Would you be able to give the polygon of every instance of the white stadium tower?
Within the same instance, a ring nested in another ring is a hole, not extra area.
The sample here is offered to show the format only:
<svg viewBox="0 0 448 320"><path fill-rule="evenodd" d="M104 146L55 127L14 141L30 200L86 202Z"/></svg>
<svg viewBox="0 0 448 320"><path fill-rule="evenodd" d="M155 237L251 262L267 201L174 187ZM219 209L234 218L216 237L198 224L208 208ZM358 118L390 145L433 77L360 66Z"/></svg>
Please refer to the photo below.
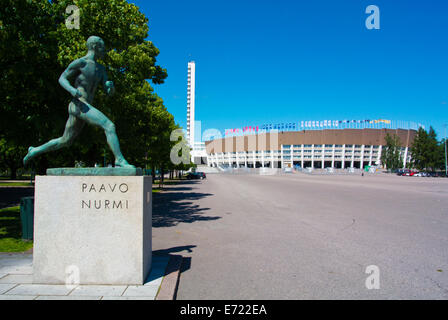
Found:
<svg viewBox="0 0 448 320"><path fill-rule="evenodd" d="M195 114L195 62L191 60L188 64L188 71L187 94L187 140L189 145L191 149L191 161L197 164L205 164L207 157L205 149L205 143L200 140L196 142L195 135L196 131ZM198 121L199 136L201 135L200 128L200 122Z"/></svg>

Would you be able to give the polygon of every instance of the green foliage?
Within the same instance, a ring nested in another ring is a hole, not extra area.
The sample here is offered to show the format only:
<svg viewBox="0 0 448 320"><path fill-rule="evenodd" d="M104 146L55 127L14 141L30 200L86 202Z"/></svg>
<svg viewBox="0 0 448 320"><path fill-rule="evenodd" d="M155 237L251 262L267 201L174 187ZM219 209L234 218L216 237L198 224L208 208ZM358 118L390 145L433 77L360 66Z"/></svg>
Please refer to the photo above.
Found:
<svg viewBox="0 0 448 320"><path fill-rule="evenodd" d="M448 158L447 160L448 155L448 151L447 149L448 147L446 139L443 139L440 144L440 150L439 152L442 156L442 161L441 159L442 167L446 172L448 170L447 165L448 167Z"/></svg>
<svg viewBox="0 0 448 320"><path fill-rule="evenodd" d="M170 131L177 127L172 116L164 107L162 99L155 94L151 84L162 84L167 76L166 70L157 65L158 49L148 39L148 19L139 11L138 7L123 0L62 0L58 1L38 0L4 0L0 8L0 67L2 71L0 78L0 136L11 148L17 147L15 162L24 157L28 146L36 146L62 135L68 115L67 110L71 97L58 83L58 78L70 62L87 54L85 43L89 36L96 35L103 38L108 52L101 63L106 66L109 79L115 82L116 94L108 99L102 89L98 90L93 104L104 113L115 123L122 151L129 162L142 167L162 168L169 159L169 149L174 144L169 141ZM34 164L39 172L50 166L73 166L76 161L84 161L88 167L103 162L103 150L107 149L107 163L114 163L102 130L86 125L72 147L41 156ZM66 6L75 4L80 10L80 29L68 29L64 23L69 14L65 12Z"/></svg>
<svg viewBox="0 0 448 320"><path fill-rule="evenodd" d="M22 146L16 144L14 140L9 143L3 138L0 138L0 170L10 170L10 179L16 179L17 175L17 170L22 166L22 162L23 154L26 153L26 148Z"/></svg>
<svg viewBox="0 0 448 320"><path fill-rule="evenodd" d="M171 151L175 156L177 152L177 159L171 161L170 168L171 169L179 170L183 171L187 170L196 165L191 160L191 153L190 155L191 150L186 139L185 132L179 129L181 128L176 128L178 132L182 132L181 136L179 136L177 140L173 142L176 145L172 147ZM175 139L175 135L173 135L172 139Z"/></svg>
<svg viewBox="0 0 448 320"><path fill-rule="evenodd" d="M25 241L21 239L22 235L20 216L20 207L12 207L10 208L0 209L0 252L16 252L25 251L31 249L34 243L30 241Z"/></svg>
<svg viewBox="0 0 448 320"><path fill-rule="evenodd" d="M399 137L396 134L392 135L386 134L385 140L387 145L385 146L381 156L381 161L383 165L389 170L393 170L401 167L403 162L400 154L401 144Z"/></svg>
<svg viewBox="0 0 448 320"><path fill-rule="evenodd" d="M417 169L422 170L426 170L435 171L433 170L444 168L444 161L445 153L443 141L439 143L437 140L437 136L433 128L431 126L428 132L424 128L419 128L410 150L412 157L413 164Z"/></svg>

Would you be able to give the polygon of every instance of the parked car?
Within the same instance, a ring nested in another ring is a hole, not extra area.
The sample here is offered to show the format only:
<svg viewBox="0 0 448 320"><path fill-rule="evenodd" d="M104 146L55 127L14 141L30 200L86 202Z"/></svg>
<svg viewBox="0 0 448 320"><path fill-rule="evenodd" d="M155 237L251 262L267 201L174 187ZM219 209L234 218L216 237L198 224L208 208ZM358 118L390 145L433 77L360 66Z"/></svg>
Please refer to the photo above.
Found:
<svg viewBox="0 0 448 320"><path fill-rule="evenodd" d="M199 179L205 179L206 178L206 174L203 172L197 172L197 174L199 177Z"/></svg>
<svg viewBox="0 0 448 320"><path fill-rule="evenodd" d="M437 177L437 173L435 172L430 172L428 173L429 177Z"/></svg>
<svg viewBox="0 0 448 320"><path fill-rule="evenodd" d="M398 170L397 175L402 176L410 176L411 171L407 169L403 169L399 171Z"/></svg>
<svg viewBox="0 0 448 320"><path fill-rule="evenodd" d="M435 172L435 177L445 177L446 176L445 172Z"/></svg>
<svg viewBox="0 0 448 320"><path fill-rule="evenodd" d="M407 173L411 170L405 169L397 169L392 172L394 172L399 176L407 175L405 174Z"/></svg>
<svg viewBox="0 0 448 320"><path fill-rule="evenodd" d="M203 172L189 172L186 177L188 178L186 179L201 179L201 180L206 178L206 174Z"/></svg>

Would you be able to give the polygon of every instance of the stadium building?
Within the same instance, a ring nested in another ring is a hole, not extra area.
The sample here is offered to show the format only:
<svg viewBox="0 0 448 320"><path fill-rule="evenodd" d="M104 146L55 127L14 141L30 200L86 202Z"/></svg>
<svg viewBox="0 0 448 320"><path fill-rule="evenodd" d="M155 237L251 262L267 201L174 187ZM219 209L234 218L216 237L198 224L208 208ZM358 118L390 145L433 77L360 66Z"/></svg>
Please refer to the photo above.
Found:
<svg viewBox="0 0 448 320"><path fill-rule="evenodd" d="M306 127L301 130L297 130L297 125L279 127L273 130L269 127L263 126L262 130L251 130L250 134L245 134L246 129L226 130L226 137L211 140L205 142L207 158L207 164L212 167L257 168L263 167L278 168L284 168L296 166L303 168L363 168L367 166L381 166L381 155L386 144L385 138L387 134L399 136L401 148L400 152L403 163L403 167L411 160L409 150L420 124L401 126L406 128L399 128L403 122L392 123L388 120L370 125L371 120L362 120L367 122L363 125L356 124L323 129L318 126ZM229 132L238 134L228 137Z"/></svg>

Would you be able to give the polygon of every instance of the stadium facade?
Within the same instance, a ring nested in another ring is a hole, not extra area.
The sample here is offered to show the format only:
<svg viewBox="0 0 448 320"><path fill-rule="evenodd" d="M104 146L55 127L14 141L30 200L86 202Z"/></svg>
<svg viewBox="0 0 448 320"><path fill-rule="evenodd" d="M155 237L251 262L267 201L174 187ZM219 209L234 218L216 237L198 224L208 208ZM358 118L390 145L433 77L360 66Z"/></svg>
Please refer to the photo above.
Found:
<svg viewBox="0 0 448 320"><path fill-rule="evenodd" d="M283 131L271 130L267 132L254 132L250 134L233 136L206 141L207 165L214 167L239 167L258 168L262 167L279 168L284 168L296 166L303 168L363 168L367 166L381 166L381 155L386 144L385 138L387 134L398 136L400 141L400 151L403 163L403 167L411 160L409 150L417 132L416 128L410 129L408 125L407 129L393 128L347 128Z"/></svg>

